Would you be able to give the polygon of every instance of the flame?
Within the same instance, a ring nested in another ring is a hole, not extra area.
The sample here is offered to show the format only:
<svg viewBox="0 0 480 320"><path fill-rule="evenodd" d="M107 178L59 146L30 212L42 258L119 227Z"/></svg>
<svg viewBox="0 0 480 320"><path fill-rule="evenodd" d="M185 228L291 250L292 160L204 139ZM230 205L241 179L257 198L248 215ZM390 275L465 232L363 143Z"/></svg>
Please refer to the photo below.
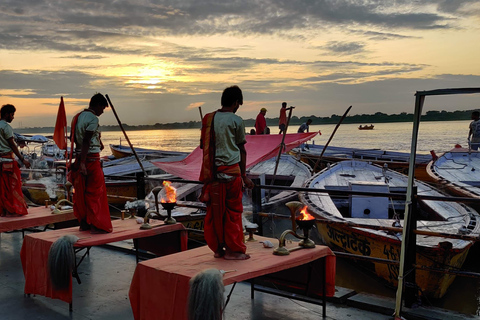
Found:
<svg viewBox="0 0 480 320"><path fill-rule="evenodd" d="M164 181L163 184L164 186L165 198L162 194L161 198L161 202L164 203L176 203L176 188L175 188L172 186L170 181Z"/></svg>
<svg viewBox="0 0 480 320"><path fill-rule="evenodd" d="M298 216L297 220L312 220L316 218L314 217L307 212L307 206L303 206L305 207L300 211L300 215Z"/></svg>

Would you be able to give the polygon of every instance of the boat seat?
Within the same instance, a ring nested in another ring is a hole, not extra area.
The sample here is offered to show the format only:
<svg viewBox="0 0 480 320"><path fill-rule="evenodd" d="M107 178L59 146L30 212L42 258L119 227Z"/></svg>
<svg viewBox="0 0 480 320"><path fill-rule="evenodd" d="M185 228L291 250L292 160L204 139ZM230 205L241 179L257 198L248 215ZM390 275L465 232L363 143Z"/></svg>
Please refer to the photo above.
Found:
<svg viewBox="0 0 480 320"><path fill-rule="evenodd" d="M478 181L459 181L460 183L467 184L471 186L478 187L480 187L480 181L476 180Z"/></svg>
<svg viewBox="0 0 480 320"><path fill-rule="evenodd" d="M388 219L389 205L389 201L388 197L367 196L351 195L349 196L350 203L350 214L352 218L381 219ZM382 182L360 181L350 182L350 190L355 191L369 192L388 193L389 189L388 185Z"/></svg>

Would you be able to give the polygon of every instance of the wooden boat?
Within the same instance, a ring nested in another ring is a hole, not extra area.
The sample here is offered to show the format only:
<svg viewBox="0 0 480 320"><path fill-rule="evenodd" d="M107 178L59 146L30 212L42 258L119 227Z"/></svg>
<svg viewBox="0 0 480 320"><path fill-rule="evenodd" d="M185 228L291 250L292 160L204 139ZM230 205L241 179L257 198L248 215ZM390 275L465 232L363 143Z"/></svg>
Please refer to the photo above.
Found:
<svg viewBox="0 0 480 320"><path fill-rule="evenodd" d="M480 153L476 151L470 151L464 148L455 148L450 151L445 153L436 159L431 161L427 166L427 172L432 179L440 186L453 195L463 197L480 198L480 170L476 171L480 168Z"/></svg>
<svg viewBox="0 0 480 320"><path fill-rule="evenodd" d="M156 158L156 159L160 158L176 156L182 156L188 154L184 152L169 151L150 149L134 147L135 150L138 156L141 156L151 158ZM110 148L114 157L118 159L126 157L133 156L134 154L132 150L129 146L115 145L110 144Z"/></svg>
<svg viewBox="0 0 480 320"><path fill-rule="evenodd" d="M365 125L363 126L361 125L357 128L360 130L372 130L374 129L374 125L370 124L372 125Z"/></svg>
<svg viewBox="0 0 480 320"><path fill-rule="evenodd" d="M402 223L405 201L395 201L386 197L351 196L342 198L319 193L306 193L300 195L301 201L308 206L310 213L319 219L367 224L375 226L391 226L395 223ZM397 172L361 161L351 160L336 163L312 177L305 185L310 188L380 192L385 193L406 192L408 177ZM332 248L353 254L392 260L399 260L401 248L401 234L394 234L377 230L328 225L317 222L318 232L325 243ZM480 216L474 209L458 203L435 201L420 201L418 205L419 213L417 226L419 230L456 234L460 233L475 236L480 234ZM473 243L468 241L417 235L416 265L446 269L445 267L456 270L461 268ZM423 294L435 298L441 298L454 280L454 275L417 270L416 281ZM362 266L382 279L390 285L397 286L398 266L389 265L375 262L363 263ZM417 181L418 194L425 195L442 196L440 192L426 184Z"/></svg>
<svg viewBox="0 0 480 320"><path fill-rule="evenodd" d="M274 185L297 187L301 187L312 174L312 168L305 163L288 154L282 154L278 166L274 182ZM280 192L272 190L269 195L268 190L262 189L262 209L266 211L274 209L278 206L294 199L298 199L298 193L295 191L284 191ZM276 162L276 157L265 161L261 162L247 170L248 177L259 179L260 183L264 185L272 185L273 178ZM246 204L247 210L250 204Z"/></svg>
<svg viewBox="0 0 480 320"><path fill-rule="evenodd" d="M378 149L363 149L329 146L320 158L324 147L323 145L309 145L309 150L302 151L296 148L292 153L312 167L319 171L330 164L351 159L364 160L380 166L386 166L390 169L404 174L408 174L409 161L410 153L405 152L389 151ZM415 178L422 181L433 182L433 180L427 173L426 167L432 159L431 154L416 154L415 174Z"/></svg>

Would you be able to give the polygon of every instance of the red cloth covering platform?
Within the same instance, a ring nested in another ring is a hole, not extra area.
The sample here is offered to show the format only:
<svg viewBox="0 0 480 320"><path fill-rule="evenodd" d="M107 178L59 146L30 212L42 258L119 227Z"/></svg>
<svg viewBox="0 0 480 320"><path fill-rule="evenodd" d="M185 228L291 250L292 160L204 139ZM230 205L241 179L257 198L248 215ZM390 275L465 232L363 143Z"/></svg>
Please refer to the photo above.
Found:
<svg viewBox="0 0 480 320"><path fill-rule="evenodd" d="M69 213L62 213L52 214L52 210L50 208L40 207L36 207L32 208L28 208L28 214L23 216L17 217L0 217L0 232L5 232L22 229L45 225L61 222L68 221L76 219L73 212Z"/></svg>
<svg viewBox="0 0 480 320"><path fill-rule="evenodd" d="M179 248L174 252L182 251L187 249L188 234L184 227L181 223L166 225L161 221L151 219L149 223L153 226L161 225L148 230L141 230L135 219L125 219L112 221L113 229L113 233L101 234L92 234L88 231L79 231L78 227L57 230L34 234L26 235L20 252L24 276L25 276L25 294L36 294L72 303L72 280L68 289L63 291L53 290L47 269L48 253L51 246L59 237L69 234L76 235L80 239L74 244L74 248L90 247L130 239L137 239L148 240L147 237L153 237L166 234L170 234L174 236L179 235L158 245L169 246ZM174 239L178 239L178 243L174 243Z"/></svg>
<svg viewBox="0 0 480 320"><path fill-rule="evenodd" d="M289 256L279 256L273 255L273 248L265 248L259 241L268 240L278 244L278 240L255 236L258 241L253 242L247 242L247 253L252 257L247 260L228 260L213 257L213 252L206 246L142 262L138 264L130 287L129 296L135 320L157 319L168 320L180 320L187 319L187 301L189 289L189 280L200 271L210 268L215 268L221 270L237 270L234 272L229 272L224 275L224 285L247 280L303 265L321 258L326 258L326 296L333 296L335 292L335 277L336 257L328 247L318 245L312 249L303 249L291 252Z"/></svg>

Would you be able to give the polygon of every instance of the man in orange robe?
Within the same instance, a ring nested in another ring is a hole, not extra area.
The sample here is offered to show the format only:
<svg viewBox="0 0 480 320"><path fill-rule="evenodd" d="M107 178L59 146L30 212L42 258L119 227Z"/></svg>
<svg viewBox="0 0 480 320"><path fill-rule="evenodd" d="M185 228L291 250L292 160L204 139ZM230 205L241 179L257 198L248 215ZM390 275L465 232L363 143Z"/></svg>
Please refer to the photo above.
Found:
<svg viewBox="0 0 480 320"><path fill-rule="evenodd" d="M80 223L80 230L89 230L93 233L113 232L110 216L104 177L100 162L100 151L104 148L100 139L99 124L98 117L103 114L104 110L109 104L102 94L98 93L91 98L89 108L82 111L73 118L71 128L71 133L72 151L75 143L75 163L71 166L70 180L73 184L74 190L73 203L74 213Z"/></svg>
<svg viewBox="0 0 480 320"><path fill-rule="evenodd" d="M224 89L221 99L222 108L215 112L207 114L203 119L200 145L203 150L203 159L200 177L200 181L204 182L201 200L207 203L207 212L204 224L204 233L207 244L214 253L214 256L218 258L222 257L229 260L242 260L250 258L246 251L246 246L244 242L242 219L243 208L242 201L242 190L244 185L249 188L253 188L253 183L246 175L245 129L242 118L234 114L243 103L243 96L241 90L237 85Z"/></svg>
<svg viewBox="0 0 480 320"><path fill-rule="evenodd" d="M16 108L10 104L2 105L0 112L1 116L0 123L0 216L19 216L28 214L26 203L24 199L21 187L22 185L21 174L18 163L15 159L15 154L26 167L30 169L30 164L20 153L14 141L14 136L12 128L9 124L13 121Z"/></svg>

